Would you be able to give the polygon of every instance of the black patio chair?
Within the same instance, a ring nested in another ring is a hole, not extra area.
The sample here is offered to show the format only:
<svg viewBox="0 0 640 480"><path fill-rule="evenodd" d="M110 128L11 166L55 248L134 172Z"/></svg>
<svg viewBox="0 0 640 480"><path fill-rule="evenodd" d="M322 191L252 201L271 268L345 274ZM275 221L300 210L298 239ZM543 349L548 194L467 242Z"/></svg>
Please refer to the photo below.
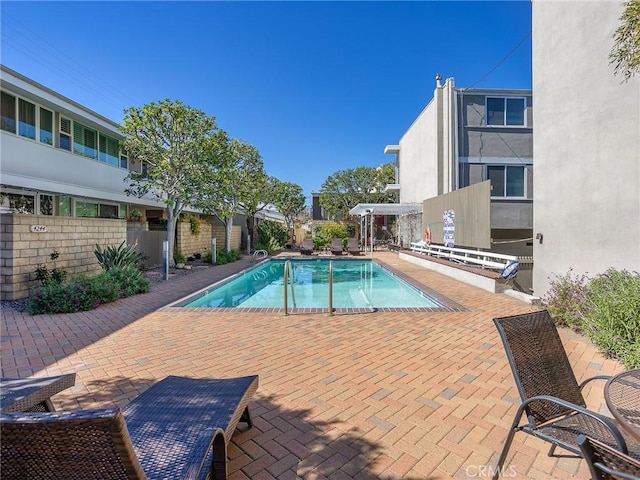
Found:
<svg viewBox="0 0 640 480"><path fill-rule="evenodd" d="M582 456L577 440L578 435L585 434L634 457L640 458L640 445L626 435L614 420L588 409L581 390L587 383L597 379L608 379L607 375L589 378L578 384L555 324L547 310L493 319L501 337L522 402L518 409L508 434L493 477L497 479L503 467L515 434L520 431L551 443L548 455L552 456L557 445L577 455ZM522 423L523 415L527 416L527 423Z"/></svg>
<svg viewBox="0 0 640 480"><path fill-rule="evenodd" d="M578 443L591 472L592 480L640 480L640 461L637 460L611 447L581 434L578 438Z"/></svg>

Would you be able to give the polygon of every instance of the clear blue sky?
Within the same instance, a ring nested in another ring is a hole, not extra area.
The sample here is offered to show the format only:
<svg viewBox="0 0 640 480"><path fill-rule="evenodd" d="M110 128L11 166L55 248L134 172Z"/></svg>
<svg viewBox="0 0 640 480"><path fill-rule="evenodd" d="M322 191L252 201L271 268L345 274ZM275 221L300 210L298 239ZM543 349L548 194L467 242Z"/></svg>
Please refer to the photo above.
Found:
<svg viewBox="0 0 640 480"><path fill-rule="evenodd" d="M387 144L395 144L432 98L436 73L455 78L457 87L504 88L532 88L531 37L531 0L518 1L304 2L295 1L99 2L15 2L1 1L1 63L119 123L125 108L168 98L181 101L212 116L231 137L245 140L261 152L268 174L301 185L309 198L334 171L362 166L377 166L394 159L382 152Z"/></svg>

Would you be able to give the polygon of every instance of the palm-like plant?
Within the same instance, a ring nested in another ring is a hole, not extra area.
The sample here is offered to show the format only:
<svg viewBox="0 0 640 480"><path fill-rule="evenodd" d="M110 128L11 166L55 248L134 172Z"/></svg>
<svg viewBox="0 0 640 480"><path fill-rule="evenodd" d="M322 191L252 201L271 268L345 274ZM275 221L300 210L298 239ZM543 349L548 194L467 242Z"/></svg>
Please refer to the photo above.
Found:
<svg viewBox="0 0 640 480"><path fill-rule="evenodd" d="M103 250L97 243L94 253L101 267L105 270L109 270L115 268L121 268L129 266L134 266L139 262L145 259L146 255L136 251L136 244L132 245L126 245L124 240L118 247L111 245L106 246Z"/></svg>

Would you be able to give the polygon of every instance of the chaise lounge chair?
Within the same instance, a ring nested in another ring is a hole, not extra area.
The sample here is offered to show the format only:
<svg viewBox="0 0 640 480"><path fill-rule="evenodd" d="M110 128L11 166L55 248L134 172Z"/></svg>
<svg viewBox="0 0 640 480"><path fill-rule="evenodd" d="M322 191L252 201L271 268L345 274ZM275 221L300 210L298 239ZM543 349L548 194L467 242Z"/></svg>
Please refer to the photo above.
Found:
<svg viewBox="0 0 640 480"><path fill-rule="evenodd" d="M300 253L303 255L311 255L313 252L314 246L313 239L309 238L305 238L300 249Z"/></svg>
<svg viewBox="0 0 640 480"><path fill-rule="evenodd" d="M252 426L248 403L258 386L258 376L223 379L198 379L170 376L152 386L122 409L83 410L40 413L0 413L0 467L3 479L42 478L64 478L105 480L114 479L201 479L210 474L210 478L223 479L227 477L227 446L238 422L243 421Z"/></svg>
<svg viewBox="0 0 640 480"><path fill-rule="evenodd" d="M347 251L349 255L360 255L361 251L358 241L356 238L349 238L348 241L347 247Z"/></svg>
<svg viewBox="0 0 640 480"><path fill-rule="evenodd" d="M332 255L340 255L340 257L343 253L343 242L342 238L333 238L332 240L331 247L331 251Z"/></svg>

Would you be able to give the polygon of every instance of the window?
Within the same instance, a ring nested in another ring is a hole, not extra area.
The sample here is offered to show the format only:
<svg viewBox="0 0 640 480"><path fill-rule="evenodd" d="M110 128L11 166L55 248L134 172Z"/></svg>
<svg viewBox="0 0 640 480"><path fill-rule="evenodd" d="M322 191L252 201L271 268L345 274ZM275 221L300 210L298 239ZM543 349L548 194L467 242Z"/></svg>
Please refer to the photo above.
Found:
<svg viewBox="0 0 640 480"><path fill-rule="evenodd" d="M53 215L53 195L39 194L40 208L40 215Z"/></svg>
<svg viewBox="0 0 640 480"><path fill-rule="evenodd" d="M143 175L147 175L148 171L148 166L146 162L142 162L141 167L141 172Z"/></svg>
<svg viewBox="0 0 640 480"><path fill-rule="evenodd" d="M35 140L36 136L36 123L35 119L36 113L36 109L35 105L22 99L19 99L19 112L18 135Z"/></svg>
<svg viewBox="0 0 640 480"><path fill-rule="evenodd" d="M120 167L126 169L128 169L128 157L125 155L120 155Z"/></svg>
<svg viewBox="0 0 640 480"><path fill-rule="evenodd" d="M16 104L15 106L16 99L15 97L4 92L1 92L0 121L0 129L13 133L16 133Z"/></svg>
<svg viewBox="0 0 640 480"><path fill-rule="evenodd" d="M73 153L75 153L90 158L97 159L97 132L77 122L73 122Z"/></svg>
<svg viewBox="0 0 640 480"><path fill-rule="evenodd" d="M486 102L486 119L487 125L498 126L525 126L525 107L526 105L525 98L499 97L487 97Z"/></svg>
<svg viewBox="0 0 640 480"><path fill-rule="evenodd" d="M53 145L53 113L50 111L41 107L39 110L40 112L40 118L39 141L49 145Z"/></svg>
<svg viewBox="0 0 640 480"><path fill-rule="evenodd" d="M114 138L107 136L103 134L99 134L99 155L98 157L99 161L115 166L118 166L119 162L118 155L119 148L118 141Z"/></svg>
<svg viewBox="0 0 640 480"><path fill-rule="evenodd" d="M118 218L118 205L100 204L99 207L99 216L102 218Z"/></svg>
<svg viewBox="0 0 640 480"><path fill-rule="evenodd" d="M69 151L71 151L72 137L71 121L63 117L60 117L60 129L59 144L59 148Z"/></svg>
<svg viewBox="0 0 640 480"><path fill-rule="evenodd" d="M76 201L76 217L89 217L96 218L98 215L98 203L85 202L81 201Z"/></svg>
<svg viewBox="0 0 640 480"><path fill-rule="evenodd" d="M64 216L68 217L72 216L72 198L67 195L59 195L58 198L58 216Z"/></svg>
<svg viewBox="0 0 640 480"><path fill-rule="evenodd" d="M118 204L104 204L89 200L85 201L76 200L75 205L76 217L107 218L118 218L119 208Z"/></svg>
<svg viewBox="0 0 640 480"><path fill-rule="evenodd" d="M35 214L35 197L33 194L13 193L7 193L8 202L9 206L14 212L26 214Z"/></svg>
<svg viewBox="0 0 640 480"><path fill-rule="evenodd" d="M524 166L488 166L488 178L491 182L491 197L519 197L521 198L526 196L525 187L525 173L526 171Z"/></svg>

